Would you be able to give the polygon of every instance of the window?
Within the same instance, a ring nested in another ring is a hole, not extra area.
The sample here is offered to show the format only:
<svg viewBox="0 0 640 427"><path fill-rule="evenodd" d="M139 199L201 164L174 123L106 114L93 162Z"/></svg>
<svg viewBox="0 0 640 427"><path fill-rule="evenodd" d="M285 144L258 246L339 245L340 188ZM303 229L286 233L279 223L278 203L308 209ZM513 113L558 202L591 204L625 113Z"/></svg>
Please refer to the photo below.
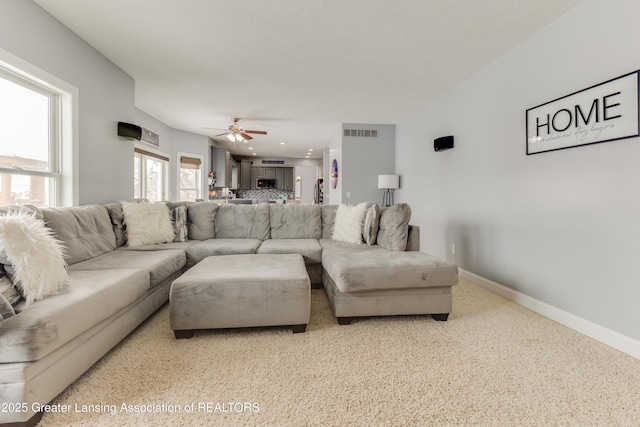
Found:
<svg viewBox="0 0 640 427"><path fill-rule="evenodd" d="M179 201L194 201L197 199L202 198L202 159L193 155L180 155L179 174Z"/></svg>
<svg viewBox="0 0 640 427"><path fill-rule="evenodd" d="M27 78L18 75L0 66L0 204L32 204L38 206L57 206L61 197L61 155L60 94Z"/></svg>
<svg viewBox="0 0 640 427"><path fill-rule="evenodd" d="M146 198L153 202L167 200L168 188L168 172L169 158L161 154L153 153L136 147L134 155L134 198Z"/></svg>

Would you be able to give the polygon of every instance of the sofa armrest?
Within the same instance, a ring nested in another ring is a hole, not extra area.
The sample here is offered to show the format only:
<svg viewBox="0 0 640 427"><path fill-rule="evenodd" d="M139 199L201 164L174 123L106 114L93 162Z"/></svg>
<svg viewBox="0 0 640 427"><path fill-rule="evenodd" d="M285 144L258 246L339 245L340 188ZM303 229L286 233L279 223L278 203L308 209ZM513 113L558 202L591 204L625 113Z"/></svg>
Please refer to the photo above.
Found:
<svg viewBox="0 0 640 427"><path fill-rule="evenodd" d="M406 251L420 251L420 230L419 226L409 224L408 238L407 243Z"/></svg>

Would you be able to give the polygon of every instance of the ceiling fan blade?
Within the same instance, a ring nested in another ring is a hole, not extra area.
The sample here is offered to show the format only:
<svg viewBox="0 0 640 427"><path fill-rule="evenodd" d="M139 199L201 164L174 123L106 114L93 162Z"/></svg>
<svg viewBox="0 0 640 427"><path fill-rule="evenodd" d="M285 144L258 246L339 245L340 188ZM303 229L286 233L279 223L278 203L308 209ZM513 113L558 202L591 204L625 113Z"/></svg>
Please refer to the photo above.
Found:
<svg viewBox="0 0 640 427"><path fill-rule="evenodd" d="M267 135L267 133L266 131L250 130L244 130L245 133L251 133L256 134Z"/></svg>
<svg viewBox="0 0 640 427"><path fill-rule="evenodd" d="M228 131L223 133L216 135L213 136L216 137L227 135L229 132Z"/></svg>
<svg viewBox="0 0 640 427"><path fill-rule="evenodd" d="M246 133L245 133L246 131L242 132L239 132L239 133L244 139L249 140L254 139Z"/></svg>
<svg viewBox="0 0 640 427"><path fill-rule="evenodd" d="M203 129L216 130L227 130L227 128L217 128L207 127L203 127Z"/></svg>

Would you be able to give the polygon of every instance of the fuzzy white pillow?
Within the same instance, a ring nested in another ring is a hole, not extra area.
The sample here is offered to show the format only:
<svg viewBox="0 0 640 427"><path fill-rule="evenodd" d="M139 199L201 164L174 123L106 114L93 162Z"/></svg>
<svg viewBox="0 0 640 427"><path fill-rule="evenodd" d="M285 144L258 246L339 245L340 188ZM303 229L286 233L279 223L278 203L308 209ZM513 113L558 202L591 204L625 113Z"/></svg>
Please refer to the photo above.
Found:
<svg viewBox="0 0 640 427"><path fill-rule="evenodd" d="M363 224L367 206L364 202L357 205L345 205L341 204L338 208L336 213L334 229L332 237L335 240L345 242L358 244L362 243L362 234Z"/></svg>
<svg viewBox="0 0 640 427"><path fill-rule="evenodd" d="M168 207L163 203L136 203L122 202L124 216L127 232L127 245L130 247L138 247L161 243L172 242L175 236Z"/></svg>
<svg viewBox="0 0 640 427"><path fill-rule="evenodd" d="M15 213L11 212L4 216L0 217L0 245L3 261L7 263L5 269L11 275L11 279L26 300L27 305L56 293L68 282L63 245L53 236L53 232L45 226L44 221L37 219L33 213L19 212Z"/></svg>

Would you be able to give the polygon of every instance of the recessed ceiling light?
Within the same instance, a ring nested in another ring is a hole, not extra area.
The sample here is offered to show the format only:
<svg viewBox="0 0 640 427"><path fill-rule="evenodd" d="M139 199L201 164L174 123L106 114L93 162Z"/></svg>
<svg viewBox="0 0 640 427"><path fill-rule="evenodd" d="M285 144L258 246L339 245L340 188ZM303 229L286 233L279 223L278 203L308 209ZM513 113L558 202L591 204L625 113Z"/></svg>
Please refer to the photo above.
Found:
<svg viewBox="0 0 640 427"><path fill-rule="evenodd" d="M313 150L311 147L308 151L312 152Z"/></svg>
<svg viewBox="0 0 640 427"><path fill-rule="evenodd" d="M280 145L285 145L285 142L280 142Z"/></svg>
<svg viewBox="0 0 640 427"><path fill-rule="evenodd" d="M255 152L252 153L254 156L258 154Z"/></svg>
<svg viewBox="0 0 640 427"><path fill-rule="evenodd" d="M253 150L253 147L248 147L249 150Z"/></svg>

